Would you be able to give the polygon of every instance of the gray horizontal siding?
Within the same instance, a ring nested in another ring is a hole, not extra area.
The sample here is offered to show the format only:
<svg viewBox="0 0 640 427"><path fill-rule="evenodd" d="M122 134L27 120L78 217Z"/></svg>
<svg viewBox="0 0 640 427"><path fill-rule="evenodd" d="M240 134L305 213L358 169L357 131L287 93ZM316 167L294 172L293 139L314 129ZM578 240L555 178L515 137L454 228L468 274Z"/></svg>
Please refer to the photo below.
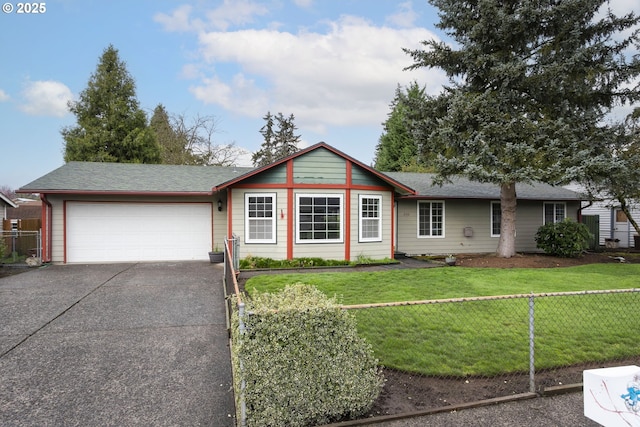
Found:
<svg viewBox="0 0 640 427"><path fill-rule="evenodd" d="M439 255L453 253L491 253L496 251L498 245L499 237L491 237L490 200L444 200L445 210L445 230L444 237L435 237L417 238L417 200L400 200L398 204L397 249L401 252L412 254ZM543 222L543 201L523 201L518 201L516 231L516 252L537 252L534 236ZM567 202L567 217L577 219L578 202ZM465 227L472 227L473 237L465 237L464 232Z"/></svg>

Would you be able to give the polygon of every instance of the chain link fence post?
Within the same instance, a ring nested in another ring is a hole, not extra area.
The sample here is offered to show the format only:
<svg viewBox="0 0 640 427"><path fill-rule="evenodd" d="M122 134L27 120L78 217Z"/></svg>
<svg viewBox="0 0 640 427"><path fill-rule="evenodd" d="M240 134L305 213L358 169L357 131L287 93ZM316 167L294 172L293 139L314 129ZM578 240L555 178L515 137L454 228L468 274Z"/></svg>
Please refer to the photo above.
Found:
<svg viewBox="0 0 640 427"><path fill-rule="evenodd" d="M529 390L531 393L535 393L535 325L535 299L533 291L529 297Z"/></svg>

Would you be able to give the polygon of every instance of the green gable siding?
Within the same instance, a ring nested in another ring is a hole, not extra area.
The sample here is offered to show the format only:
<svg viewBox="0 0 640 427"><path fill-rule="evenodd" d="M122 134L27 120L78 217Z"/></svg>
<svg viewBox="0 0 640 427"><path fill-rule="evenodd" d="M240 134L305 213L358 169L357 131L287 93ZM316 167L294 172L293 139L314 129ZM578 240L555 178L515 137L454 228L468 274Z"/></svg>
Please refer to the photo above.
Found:
<svg viewBox="0 0 640 427"><path fill-rule="evenodd" d="M320 148L294 159L293 178L295 183L304 184L346 184L346 160L324 148Z"/></svg>
<svg viewBox="0 0 640 427"><path fill-rule="evenodd" d="M354 165L352 169L352 183L355 185L360 185L381 186L388 187L389 185L374 175L362 168L356 165Z"/></svg>
<svg viewBox="0 0 640 427"><path fill-rule="evenodd" d="M286 165L282 164L284 165L277 166L260 173L245 180L244 182L249 183L271 184L280 183L286 183Z"/></svg>

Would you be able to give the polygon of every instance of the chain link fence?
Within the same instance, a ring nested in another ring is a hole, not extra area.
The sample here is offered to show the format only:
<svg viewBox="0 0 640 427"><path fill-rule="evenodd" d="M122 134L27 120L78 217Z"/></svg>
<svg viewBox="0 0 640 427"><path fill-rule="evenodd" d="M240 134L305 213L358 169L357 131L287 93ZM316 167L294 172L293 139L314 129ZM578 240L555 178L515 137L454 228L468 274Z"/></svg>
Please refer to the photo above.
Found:
<svg viewBox="0 0 640 427"><path fill-rule="evenodd" d="M624 364L640 358L640 331L635 326L635 314L640 312L640 290L633 290L596 291L471 298L349 306L343 309L352 310L358 322L359 333L370 342L393 388L402 385L402 393L422 401L415 404L420 408L429 408L524 393L544 393L552 388L582 382L582 370Z"/></svg>
<svg viewBox="0 0 640 427"><path fill-rule="evenodd" d="M41 231L30 231L12 230L10 231L0 231L0 263L20 263L24 262L26 258L31 257L41 258L42 254Z"/></svg>
<svg viewBox="0 0 640 427"><path fill-rule="evenodd" d="M371 345L380 365L384 367L385 387L371 415L385 415L435 409L482 400L530 393L551 394L558 388L581 384L583 370L640 363L640 328L636 328L636 314L640 312L640 289L529 294L342 306L356 317L359 332ZM226 245L225 280L227 295L238 294L237 272L231 253L234 241L228 241ZM229 297L229 312L239 310L241 334L244 329L243 320L246 315L241 297L236 299L232 305ZM244 409L239 407L239 420L244 420ZM242 394L245 384L235 390Z"/></svg>

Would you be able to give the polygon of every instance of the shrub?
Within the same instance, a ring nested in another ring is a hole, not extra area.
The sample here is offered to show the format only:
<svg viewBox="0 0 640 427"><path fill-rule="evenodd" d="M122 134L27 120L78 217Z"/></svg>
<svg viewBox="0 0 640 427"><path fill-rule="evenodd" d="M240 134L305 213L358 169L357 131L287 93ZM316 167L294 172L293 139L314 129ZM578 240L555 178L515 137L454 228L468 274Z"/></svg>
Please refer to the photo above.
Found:
<svg viewBox="0 0 640 427"><path fill-rule="evenodd" d="M365 255L358 255L355 261L351 261L330 259L325 259L317 257L300 257L291 259L277 260L266 257L258 257L249 255L239 261L239 267L241 270L252 269L275 269L324 267L351 266L362 264L383 264L396 263L397 261L389 258L381 259L374 259Z"/></svg>
<svg viewBox="0 0 640 427"><path fill-rule="evenodd" d="M565 219L564 221L556 223L549 223L539 228L536 234L535 238L538 248L542 249L548 254L561 257L577 257L588 248L589 241L592 237L586 225L574 221L570 219Z"/></svg>
<svg viewBox="0 0 640 427"><path fill-rule="evenodd" d="M0 260L4 259L7 256L8 252L8 248L3 237L0 237Z"/></svg>
<svg viewBox="0 0 640 427"><path fill-rule="evenodd" d="M234 313L233 354L235 390L243 381L246 385L244 396L248 426L303 426L324 424L341 419L361 416L371 408L382 387L382 375L369 345L357 335L354 317L316 289L307 285L298 284L288 286L277 294L260 293L254 296L245 309L252 314L245 316L246 333L242 335L238 333L238 315Z"/></svg>
<svg viewBox="0 0 640 427"><path fill-rule="evenodd" d="M256 257L250 255L240 260L239 269L256 269L279 268L303 268L316 267L339 266L347 266L352 264L350 261L325 259L314 257L304 257L280 260L276 260L266 257Z"/></svg>

